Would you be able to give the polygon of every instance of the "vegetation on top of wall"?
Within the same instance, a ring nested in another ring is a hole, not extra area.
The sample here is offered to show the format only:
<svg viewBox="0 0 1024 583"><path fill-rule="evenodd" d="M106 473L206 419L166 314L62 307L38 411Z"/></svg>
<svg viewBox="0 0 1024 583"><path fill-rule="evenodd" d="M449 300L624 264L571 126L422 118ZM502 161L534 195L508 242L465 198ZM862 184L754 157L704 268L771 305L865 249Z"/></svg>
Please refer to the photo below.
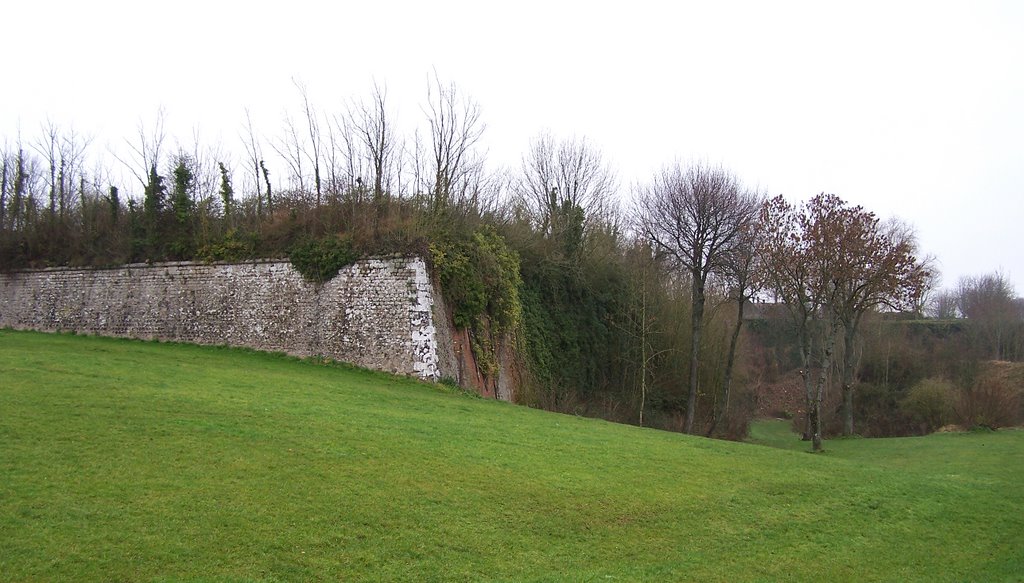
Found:
<svg viewBox="0 0 1024 583"><path fill-rule="evenodd" d="M229 229L219 241L212 242L205 245L197 251L197 258L205 262L224 261L240 261L254 257L255 252L255 242L252 237L246 237L234 229Z"/></svg>
<svg viewBox="0 0 1024 583"><path fill-rule="evenodd" d="M347 239L333 235L329 235L316 239L309 237L303 239L291 247L288 256L290 262L301 275L308 281L319 284L326 283L335 277L341 269L355 262L358 256Z"/></svg>

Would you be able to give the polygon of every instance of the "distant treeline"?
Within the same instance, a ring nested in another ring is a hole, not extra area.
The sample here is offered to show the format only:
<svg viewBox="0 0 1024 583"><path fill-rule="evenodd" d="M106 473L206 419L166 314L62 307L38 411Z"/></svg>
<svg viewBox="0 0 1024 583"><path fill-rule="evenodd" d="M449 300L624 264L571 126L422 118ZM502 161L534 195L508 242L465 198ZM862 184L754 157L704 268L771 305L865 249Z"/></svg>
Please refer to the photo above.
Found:
<svg viewBox="0 0 1024 583"><path fill-rule="evenodd" d="M430 261L453 310L456 325L469 331L478 365L485 376L495 373L497 345L513 341L525 375L518 393L523 404L626 422L735 438L743 435L757 405L757 393L774 378L801 367L797 354L801 336L783 311L744 331L742 307L757 301L784 300L769 274L780 272L763 239L766 201L725 170L701 164L670 166L634 195L640 204L620 206L620 186L608 160L588 140L540 134L531 142L516 170L489 171L479 145L484 129L479 106L452 86L433 80L424 109L428 134L401 135L382 89L332 115L314 108L302 87L299 115L286 121L282 139L267 139L247 124L241 165L217 148L167 148L162 116L132 139L119 165L134 177L131 185L112 183L116 170L92 165L89 140L69 130L46 125L39 137L3 146L0 197L0 269L62 265L95 266L167 260L229 261L286 256L309 278L324 280L361 254L418 253ZM954 420L961 397L981 390L977 363L985 359L1024 360L1021 301L999 274L966 281L955 291L927 294L929 282L912 245L903 250L914 269L913 292L868 306L866 321L897 306L916 316L958 317L956 334L873 334L866 324L855 336L839 337L829 366L856 361L857 413L864 433L902 434L933 430L937 423ZM732 227L727 243L704 244L672 209L680 201ZM806 332L809 351L824 353L830 304L814 305ZM842 406L825 400L825 430L842 432ZM878 229L874 217L836 199L821 200L866 221L864 229ZM729 208L697 204L705 192ZM939 410L924 422L913 407ZM831 384L844 384L840 367ZM884 365L877 364L884 343Z"/></svg>

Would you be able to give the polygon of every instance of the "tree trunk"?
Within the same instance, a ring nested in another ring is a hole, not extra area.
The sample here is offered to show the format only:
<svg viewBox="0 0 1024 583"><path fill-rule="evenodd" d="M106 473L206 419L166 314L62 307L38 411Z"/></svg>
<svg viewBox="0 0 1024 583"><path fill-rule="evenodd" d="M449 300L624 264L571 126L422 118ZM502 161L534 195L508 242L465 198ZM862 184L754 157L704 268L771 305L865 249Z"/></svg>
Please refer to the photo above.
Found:
<svg viewBox="0 0 1024 583"><path fill-rule="evenodd" d="M642 302L641 313L641 328L640 332L641 346L641 398L639 414L639 426L644 427L644 411L646 399L647 380L647 366L648 362L647 355L647 305L646 282L646 273L641 274L642 279L641 298Z"/></svg>
<svg viewBox="0 0 1024 583"><path fill-rule="evenodd" d="M314 174L316 193L316 203L318 210L321 206L322 194L321 179L319 161L318 156L314 165Z"/></svg>
<svg viewBox="0 0 1024 583"><path fill-rule="evenodd" d="M826 328L819 375L815 386L812 413L811 411L812 451L817 452L822 451L821 410L821 403L825 384L830 366L835 344L836 328L836 321L830 317Z"/></svg>
<svg viewBox="0 0 1024 583"><path fill-rule="evenodd" d="M737 320L732 333L727 359L722 386L721 397L721 403L712 420L712 422L706 434L708 437L712 436L713 432L724 417L728 408L731 385L731 380L734 367L735 359L738 343L738 339L742 328L744 312L744 300L738 301Z"/></svg>
<svg viewBox="0 0 1024 583"><path fill-rule="evenodd" d="M810 429L813 452L818 452L822 450L822 440L820 428L821 424L820 415L820 408L821 396L820 387L817 387L808 412L808 422L811 427Z"/></svg>
<svg viewBox="0 0 1024 583"><path fill-rule="evenodd" d="M6 198L8 187L8 166L6 156L4 156L2 162L2 182L0 182L0 233L5 229L6 221Z"/></svg>
<svg viewBox="0 0 1024 583"><path fill-rule="evenodd" d="M266 206L267 212L272 214L273 210L272 195L271 184L269 180L269 172L263 160L261 160L260 164L262 171L265 185L266 201Z"/></svg>
<svg viewBox="0 0 1024 583"><path fill-rule="evenodd" d="M51 153L51 156L49 162L50 178L49 199L48 213L49 211L49 219L52 221L56 215L56 202L57 194L56 171L56 163Z"/></svg>
<svg viewBox="0 0 1024 583"><path fill-rule="evenodd" d="M698 389L700 345L702 333L703 315L705 299L703 283L698 273L693 273L692 307L691 321L692 329L692 340L690 364L689 386L684 432L692 435L693 430Z"/></svg>
<svg viewBox="0 0 1024 583"><path fill-rule="evenodd" d="M854 435L853 392L856 362L854 345L857 329L857 324L855 320L844 325L844 342L845 340L842 378L843 408L843 436L850 436Z"/></svg>
<svg viewBox="0 0 1024 583"><path fill-rule="evenodd" d="M800 324L799 335L801 366L800 374L804 384L805 394L805 416L804 431L802 437L803 442L811 439L812 430L811 413L813 406L813 387L810 374L811 354L810 356L811 346L809 326L805 316L804 322Z"/></svg>
<svg viewBox="0 0 1024 583"><path fill-rule="evenodd" d="M20 226L24 226L26 213L24 208L25 184L24 158L23 151L19 150L16 161L15 172L13 180L13 193L11 204L12 230L18 230Z"/></svg>
<svg viewBox="0 0 1024 583"><path fill-rule="evenodd" d="M60 162L60 166L58 176L58 213L62 223L65 217L67 192L66 181L66 160L62 157Z"/></svg>

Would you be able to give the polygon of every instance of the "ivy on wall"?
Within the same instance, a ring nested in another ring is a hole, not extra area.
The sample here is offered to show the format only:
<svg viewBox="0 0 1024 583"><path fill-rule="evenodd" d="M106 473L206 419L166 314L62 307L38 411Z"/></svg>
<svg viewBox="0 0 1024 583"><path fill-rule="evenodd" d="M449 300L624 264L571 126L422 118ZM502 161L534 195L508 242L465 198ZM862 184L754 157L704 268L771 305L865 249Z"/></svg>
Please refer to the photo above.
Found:
<svg viewBox="0 0 1024 583"><path fill-rule="evenodd" d="M506 333L515 333L522 320L520 263L519 256L491 226L484 226L465 235L450 235L438 238L429 247L433 266L452 311L454 324L457 328L469 330L473 353L481 372L486 376L493 376L498 370L496 337Z"/></svg>

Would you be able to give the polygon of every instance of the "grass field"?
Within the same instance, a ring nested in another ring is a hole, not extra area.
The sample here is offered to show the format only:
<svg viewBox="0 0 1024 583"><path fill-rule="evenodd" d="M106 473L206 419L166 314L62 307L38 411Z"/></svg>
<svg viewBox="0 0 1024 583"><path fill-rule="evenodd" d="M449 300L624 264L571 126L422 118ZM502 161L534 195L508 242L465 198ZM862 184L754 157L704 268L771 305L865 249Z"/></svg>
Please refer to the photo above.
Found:
<svg viewBox="0 0 1024 583"><path fill-rule="evenodd" d="M758 424L751 439L764 445L721 442L531 410L386 375L239 350L0 330L0 581L568 580L573 581L1024 581L1024 431L941 435L908 439L829 441L824 454L809 455L782 422Z"/></svg>

